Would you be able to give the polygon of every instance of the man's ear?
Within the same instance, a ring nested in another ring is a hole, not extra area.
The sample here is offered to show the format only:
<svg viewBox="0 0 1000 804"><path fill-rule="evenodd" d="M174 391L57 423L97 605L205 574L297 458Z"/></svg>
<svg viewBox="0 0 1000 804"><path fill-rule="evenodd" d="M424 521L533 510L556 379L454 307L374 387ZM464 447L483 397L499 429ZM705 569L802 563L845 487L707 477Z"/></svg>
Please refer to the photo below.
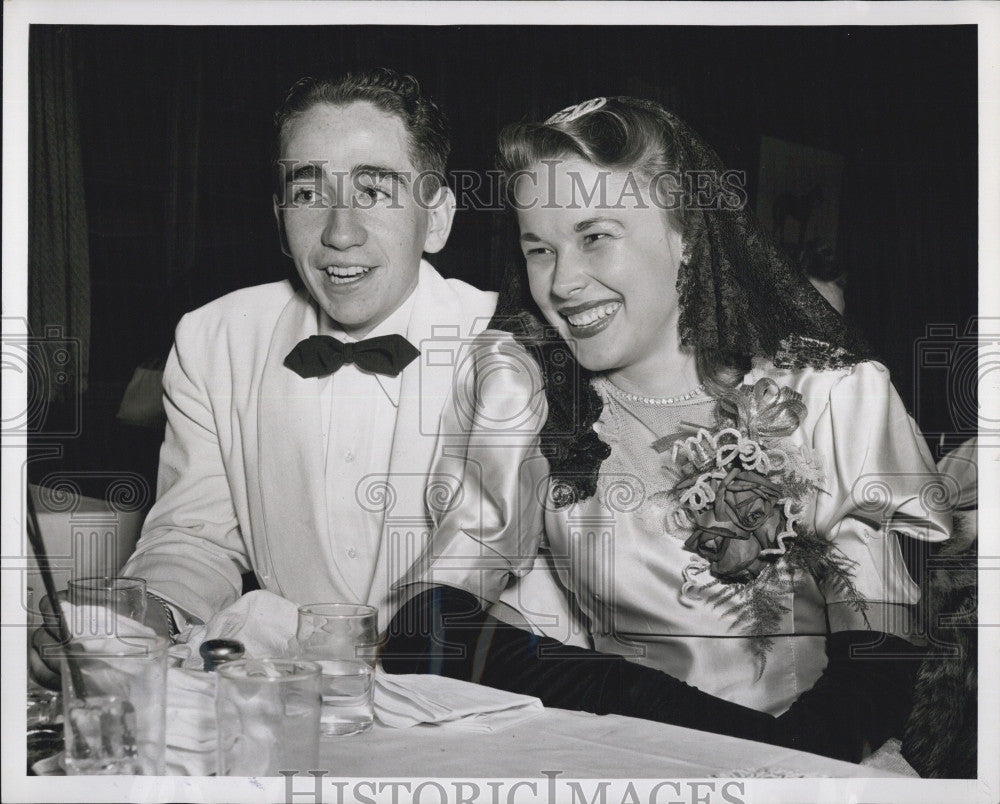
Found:
<svg viewBox="0 0 1000 804"><path fill-rule="evenodd" d="M439 252L445 245L450 233L456 209L456 202L454 194L447 185L442 185L433 196L430 201L426 202L428 215L428 226L423 251L431 254Z"/></svg>
<svg viewBox="0 0 1000 804"><path fill-rule="evenodd" d="M282 252L291 259L292 256L288 243L283 218L283 211L279 203L277 196L272 195L273 209L277 224L280 244Z"/></svg>

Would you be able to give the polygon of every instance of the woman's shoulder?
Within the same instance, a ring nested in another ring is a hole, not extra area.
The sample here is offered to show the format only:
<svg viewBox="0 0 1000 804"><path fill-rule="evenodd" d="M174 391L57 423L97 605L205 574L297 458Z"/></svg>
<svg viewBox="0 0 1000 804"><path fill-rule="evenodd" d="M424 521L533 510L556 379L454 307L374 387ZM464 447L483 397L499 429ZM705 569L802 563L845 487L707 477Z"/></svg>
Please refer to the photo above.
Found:
<svg viewBox="0 0 1000 804"><path fill-rule="evenodd" d="M449 356L455 361L454 404L479 428L514 432L537 431L545 420L546 406L542 371L535 357L508 332L494 329L486 329L469 340L462 348L458 356Z"/></svg>
<svg viewBox="0 0 1000 804"><path fill-rule="evenodd" d="M475 370L476 376L482 378L485 373L491 376L499 370L530 381L532 385L542 385L542 371L535 356L509 332L496 329L488 328L474 336L468 343L465 356L462 361Z"/></svg>
<svg viewBox="0 0 1000 804"><path fill-rule="evenodd" d="M883 395L892 391L890 372L882 363L870 359L853 362L838 362L834 364L789 364L778 359L756 358L743 383L751 385L764 378L770 379L780 387L787 387L805 397L816 399L824 399L834 396L846 395L856 398L871 395Z"/></svg>

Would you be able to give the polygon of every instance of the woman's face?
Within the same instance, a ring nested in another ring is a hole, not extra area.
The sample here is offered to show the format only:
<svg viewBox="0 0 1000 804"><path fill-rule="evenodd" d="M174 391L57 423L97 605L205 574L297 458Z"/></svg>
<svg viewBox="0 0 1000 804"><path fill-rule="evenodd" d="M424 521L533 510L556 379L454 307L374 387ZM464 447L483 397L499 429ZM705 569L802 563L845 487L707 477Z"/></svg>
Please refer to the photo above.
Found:
<svg viewBox="0 0 1000 804"><path fill-rule="evenodd" d="M620 374L639 386L660 367L677 365L670 359L677 354L677 275L682 252L682 236L671 216L654 202L649 182L637 173L611 172L578 158L552 160L535 166L515 182L521 247L525 256L531 294L543 314L569 344L580 364L591 371Z"/></svg>

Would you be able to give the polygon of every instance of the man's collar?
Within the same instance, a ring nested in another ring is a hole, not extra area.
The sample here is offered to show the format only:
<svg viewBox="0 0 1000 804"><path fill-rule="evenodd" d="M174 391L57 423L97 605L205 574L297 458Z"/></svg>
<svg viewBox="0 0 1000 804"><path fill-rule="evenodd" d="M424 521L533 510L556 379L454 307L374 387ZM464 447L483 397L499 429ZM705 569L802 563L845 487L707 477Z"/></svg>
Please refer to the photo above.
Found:
<svg viewBox="0 0 1000 804"><path fill-rule="evenodd" d="M349 335L335 322L324 311L320 310L319 334L330 335L346 342L350 342L387 335L398 334L406 338L417 294L417 284L396 310L361 339ZM398 407L402 374L393 377L375 374L375 378L395 408Z"/></svg>

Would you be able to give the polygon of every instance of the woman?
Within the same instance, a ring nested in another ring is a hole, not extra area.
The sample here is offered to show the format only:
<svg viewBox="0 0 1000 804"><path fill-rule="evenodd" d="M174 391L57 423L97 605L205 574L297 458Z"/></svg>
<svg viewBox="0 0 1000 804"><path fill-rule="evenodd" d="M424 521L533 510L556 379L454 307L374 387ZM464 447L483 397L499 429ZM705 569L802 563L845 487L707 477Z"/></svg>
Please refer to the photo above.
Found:
<svg viewBox="0 0 1000 804"><path fill-rule="evenodd" d="M881 365L865 360L865 348L823 298L767 244L744 211L742 184L683 123L651 101L601 97L561 111L543 123L514 126L500 134L500 162L519 224L523 263L508 272L493 329L477 343L445 432L440 472L463 480L444 505L424 561L410 576L415 595L391 624L386 668L392 672L438 672L539 696L549 705L644 717L788 745L855 761L897 731L906 715L912 683L907 613L920 596L902 564L894 530L933 541L946 539L949 519L927 503L935 475L930 456ZM542 532L560 580L584 618L588 648L576 648L499 623L484 613L514 574L527 583ZM850 658L852 648L869 645L864 660Z"/></svg>

